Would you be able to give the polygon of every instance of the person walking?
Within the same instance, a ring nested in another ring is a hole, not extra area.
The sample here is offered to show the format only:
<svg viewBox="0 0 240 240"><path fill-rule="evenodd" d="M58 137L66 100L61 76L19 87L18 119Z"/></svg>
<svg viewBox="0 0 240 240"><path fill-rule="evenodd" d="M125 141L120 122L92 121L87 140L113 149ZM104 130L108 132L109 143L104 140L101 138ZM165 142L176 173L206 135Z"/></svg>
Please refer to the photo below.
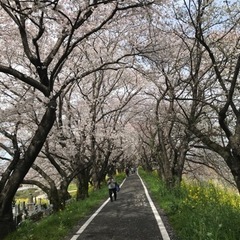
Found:
<svg viewBox="0 0 240 240"><path fill-rule="evenodd" d="M117 184L114 178L112 176L108 179L107 184L108 184L109 196L112 203L113 201L113 195L114 197L115 202L117 198L117 191L116 186Z"/></svg>
<svg viewBox="0 0 240 240"><path fill-rule="evenodd" d="M129 168L127 166L125 170L126 176L127 177L128 177L130 172Z"/></svg>

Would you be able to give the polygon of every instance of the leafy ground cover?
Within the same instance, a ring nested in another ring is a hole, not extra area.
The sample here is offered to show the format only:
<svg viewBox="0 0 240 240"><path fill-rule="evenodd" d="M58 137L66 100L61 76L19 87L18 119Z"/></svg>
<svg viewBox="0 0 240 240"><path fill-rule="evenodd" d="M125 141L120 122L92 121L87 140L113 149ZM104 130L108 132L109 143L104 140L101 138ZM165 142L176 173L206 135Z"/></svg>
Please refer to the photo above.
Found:
<svg viewBox="0 0 240 240"><path fill-rule="evenodd" d="M24 221L21 225L17 230L17 231L9 235L5 240L58 240L63 239L78 222L82 218L89 214L92 210L100 205L103 201L107 199L108 195L107 187L103 187L96 191L91 191L89 195L91 195L86 200L78 201L73 201L68 204L64 210L56 213L44 218L37 222L28 221ZM120 173L115 179L120 183L124 179L125 175ZM24 195L21 195L21 198L24 198ZM73 189L70 190L73 191Z"/></svg>
<svg viewBox="0 0 240 240"><path fill-rule="evenodd" d="M163 183L158 178L155 173L147 173L141 170L140 169L140 174L146 183L153 198L168 215L171 223L179 239L184 240L239 240L240 232L239 224L240 222L240 198L238 194L229 190L218 187L211 183L183 183L181 187L173 189L170 192Z"/></svg>
<svg viewBox="0 0 240 240"><path fill-rule="evenodd" d="M239 224L240 222L240 198L238 194L222 188L219 188L210 183L197 183L191 184L183 183L181 187L170 190L161 182L155 173L146 172L140 169L139 172L146 184L154 200L167 214L176 234L180 240L239 240L240 232ZM82 218L91 212L95 208L101 204L108 196L107 190L104 186L101 190L90 192L90 197L83 201L78 202L74 201L67 205L65 210L45 218L38 222L25 221L17 231L6 238L6 240L56 240L63 239L77 223ZM125 176L120 174L117 179L119 183Z"/></svg>

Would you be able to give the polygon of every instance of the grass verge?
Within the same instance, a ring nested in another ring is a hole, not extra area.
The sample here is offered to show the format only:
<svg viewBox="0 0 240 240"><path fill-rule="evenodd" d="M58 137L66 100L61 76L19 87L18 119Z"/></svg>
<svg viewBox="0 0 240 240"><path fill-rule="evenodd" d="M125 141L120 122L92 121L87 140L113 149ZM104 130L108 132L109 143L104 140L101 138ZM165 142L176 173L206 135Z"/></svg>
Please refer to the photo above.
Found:
<svg viewBox="0 0 240 240"><path fill-rule="evenodd" d="M210 183L201 183L189 184L183 183L181 187L169 190L159 179L155 173L148 173L141 170L139 172L144 181L145 181L152 196L155 201L168 215L171 223L179 239L184 240L239 240L240 232L239 224L240 222L240 198L238 194L232 192L228 189L222 189Z"/></svg>
<svg viewBox="0 0 240 240"><path fill-rule="evenodd" d="M96 191L90 192L90 196L86 200L80 201L73 201L67 205L64 211L61 211L44 218L38 222L26 221L17 229L17 231L7 236L6 240L57 240L64 239L78 222L80 220L92 212L94 208L98 206L105 200L108 198L108 192L107 187L103 187ZM125 175L120 173L115 179L120 183L124 179Z"/></svg>

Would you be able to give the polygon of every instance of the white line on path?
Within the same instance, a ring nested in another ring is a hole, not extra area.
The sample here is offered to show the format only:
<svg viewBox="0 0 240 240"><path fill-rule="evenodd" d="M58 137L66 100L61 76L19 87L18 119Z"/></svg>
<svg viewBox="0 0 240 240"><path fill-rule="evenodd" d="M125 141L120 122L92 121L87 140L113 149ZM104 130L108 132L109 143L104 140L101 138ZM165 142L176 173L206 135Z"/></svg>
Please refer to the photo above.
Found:
<svg viewBox="0 0 240 240"><path fill-rule="evenodd" d="M96 211L81 227L76 233L77 234L73 236L70 240L77 240L80 235L86 228L91 222L99 213L103 208L109 201L110 199L108 198ZM121 183L120 188L124 182L127 179L123 179L125 180Z"/></svg>
<svg viewBox="0 0 240 240"><path fill-rule="evenodd" d="M139 175L137 172L137 174L140 179L144 189L145 193L150 205L156 220L160 231L162 236L163 240L171 240L166 229L160 216L152 200L144 183L142 179ZM99 213L103 208L109 201L110 199L108 198L97 210L81 227L76 233L70 240L77 240L80 235L86 228L91 222ZM122 186L122 185L126 179L124 179L120 186Z"/></svg>
<svg viewBox="0 0 240 240"><path fill-rule="evenodd" d="M139 175L138 173L137 173L139 177L144 188L145 192L146 195L148 200L151 207L156 220L160 231L162 236L163 240L170 240L170 238L167 231L159 214L152 200L144 183L142 179Z"/></svg>

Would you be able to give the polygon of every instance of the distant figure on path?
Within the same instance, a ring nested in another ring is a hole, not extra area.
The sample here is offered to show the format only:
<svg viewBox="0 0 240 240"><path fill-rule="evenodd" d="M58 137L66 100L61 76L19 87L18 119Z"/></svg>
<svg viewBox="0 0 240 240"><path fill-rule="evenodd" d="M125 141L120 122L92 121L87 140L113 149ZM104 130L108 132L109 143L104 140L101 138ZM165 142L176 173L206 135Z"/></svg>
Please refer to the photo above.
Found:
<svg viewBox="0 0 240 240"><path fill-rule="evenodd" d="M117 184L114 178L112 176L108 179L107 184L108 184L109 196L111 200L112 203L113 201L113 195L114 197L115 202L117 198L117 193L116 184Z"/></svg>
<svg viewBox="0 0 240 240"><path fill-rule="evenodd" d="M126 176L128 177L130 172L128 166L125 170Z"/></svg>

